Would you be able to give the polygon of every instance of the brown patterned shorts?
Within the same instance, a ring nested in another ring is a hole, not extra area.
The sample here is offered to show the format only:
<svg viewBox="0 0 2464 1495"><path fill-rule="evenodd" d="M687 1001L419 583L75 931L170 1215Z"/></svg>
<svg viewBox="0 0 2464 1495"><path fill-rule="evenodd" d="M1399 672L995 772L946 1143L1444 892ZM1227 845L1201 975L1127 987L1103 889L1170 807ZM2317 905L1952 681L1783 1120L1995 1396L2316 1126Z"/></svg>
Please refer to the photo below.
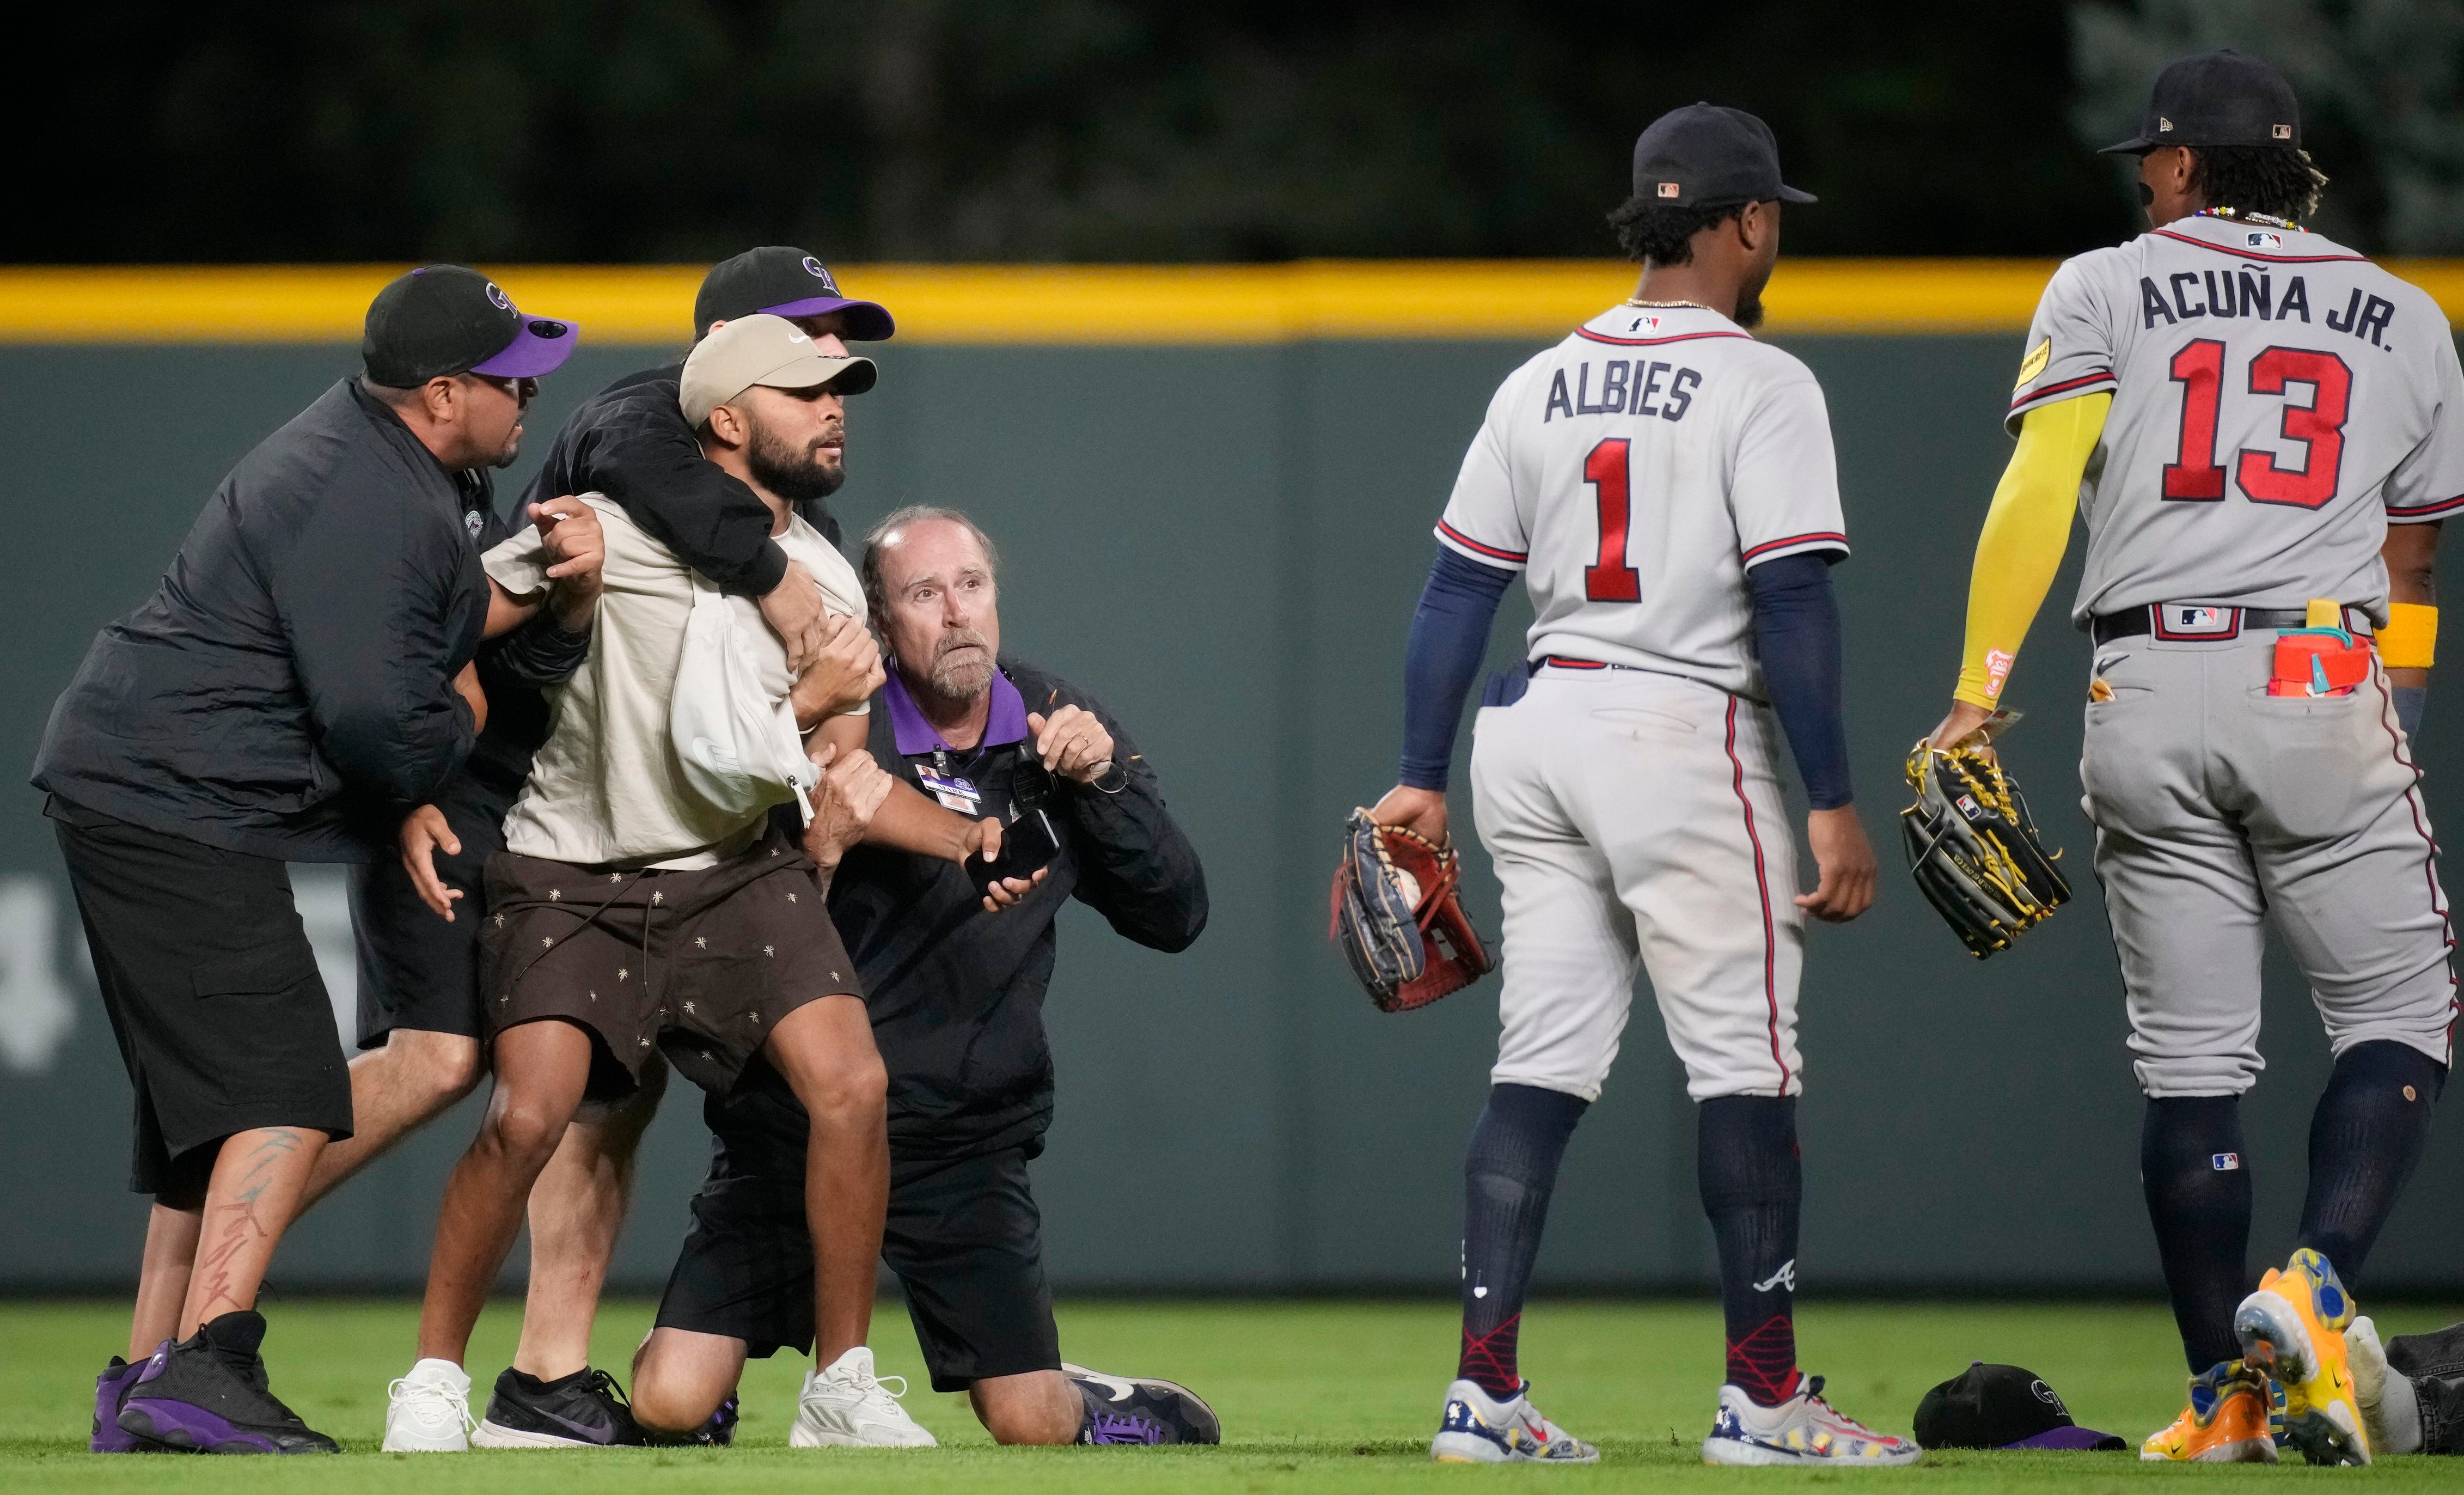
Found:
<svg viewBox="0 0 2464 1495"><path fill-rule="evenodd" d="M752 849L716 867L693 870L595 868L503 852L488 861L482 978L490 1040L512 1025L559 1018L591 1032L602 1049L588 1090L591 1100L616 1099L635 1088L654 1045L702 1089L721 1096L731 1091L778 1022L809 1000L860 991L805 855L775 831Z"/></svg>

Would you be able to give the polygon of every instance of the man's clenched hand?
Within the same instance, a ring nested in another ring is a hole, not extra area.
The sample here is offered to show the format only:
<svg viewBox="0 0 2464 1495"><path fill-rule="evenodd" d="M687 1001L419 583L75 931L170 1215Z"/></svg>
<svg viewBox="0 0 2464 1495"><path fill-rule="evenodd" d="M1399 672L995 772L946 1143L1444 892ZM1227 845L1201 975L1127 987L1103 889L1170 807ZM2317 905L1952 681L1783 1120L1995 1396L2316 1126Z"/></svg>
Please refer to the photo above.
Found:
<svg viewBox="0 0 2464 1495"><path fill-rule="evenodd" d="M893 785L892 777L876 763L868 751L859 748L841 757L836 744L824 742L812 759L824 772L810 798L814 816L802 840L804 852L825 871L835 868L848 847L860 842Z"/></svg>
<svg viewBox="0 0 2464 1495"><path fill-rule="evenodd" d="M883 683L885 675L877 642L862 621L837 613L823 614L824 638L818 651L799 676L790 696L800 730L808 731L823 719L865 702Z"/></svg>
<svg viewBox="0 0 2464 1495"><path fill-rule="evenodd" d="M757 601L763 617L785 646L790 671L802 674L827 641L824 627L825 612L820 588L809 571L800 561L790 561L779 584Z"/></svg>

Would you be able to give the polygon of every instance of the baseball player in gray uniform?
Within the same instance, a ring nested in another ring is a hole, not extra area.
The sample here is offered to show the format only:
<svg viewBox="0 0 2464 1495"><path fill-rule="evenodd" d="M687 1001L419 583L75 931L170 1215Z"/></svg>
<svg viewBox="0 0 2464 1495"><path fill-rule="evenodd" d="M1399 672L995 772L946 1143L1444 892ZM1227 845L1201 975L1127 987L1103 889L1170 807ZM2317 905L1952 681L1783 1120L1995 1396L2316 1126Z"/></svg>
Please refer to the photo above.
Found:
<svg viewBox="0 0 2464 1495"><path fill-rule="evenodd" d="M2036 310L2008 422L2019 444L1984 528L1971 586L1966 668L1937 746L1966 738L1999 700L2021 639L2058 565L2074 510L2086 519L2089 551L2072 620L2095 639L2081 773L2146 1108L2140 1163L2192 1384L2188 1409L2142 1449L2149 1460L2273 1461L2268 1382L2284 1393L2288 1436L2313 1462L2367 1462L2368 1445L2346 1372L2343 1333L2354 1314L2347 1291L2424 1145L2450 1058L2456 997L2448 910L2404 715L2416 717L2435 617L2425 605L2439 519L2464 507L2464 377L2445 316L2429 296L2299 224L2323 182L2302 151L2293 91L2265 62L2226 50L2177 60L2159 78L2140 134L2110 150L2138 156L2152 232L2064 263ZM2307 978L2336 1059L2311 1128L2309 1183L2292 1262L2249 1291L2251 1173L2235 1106L2257 1076L2263 931L2271 924Z"/></svg>
<svg viewBox="0 0 2464 1495"><path fill-rule="evenodd" d="M1633 198L1611 218L1643 273L1635 298L1602 313L1510 375L1496 393L1437 530L1440 549L1411 630L1402 780L1371 813L1443 843L1451 745L1499 597L1520 572L1537 610L1523 667L1492 680L1478 718L1472 781L1478 827L1504 887L1502 1031L1490 1092L1466 1156L1462 1352L1431 1452L1441 1461L1585 1462L1598 1455L1534 1410L1516 1363L1521 1308L1565 1143L1613 1065L1642 966L1699 1107L1702 1196L1718 1238L1728 1360L1705 1460L1740 1463L1909 1463L1917 1445L1866 1428L1832 1408L1795 1364L1793 1312L1800 1180L1793 1114L1804 1073L1794 1033L1804 915L1844 922L1869 906L1876 862L1854 810L1839 713L1838 618L1827 568L1848 551L1824 400L1798 360L1749 336L1778 248L1781 203L1814 200L1783 185L1771 130L1746 113L1700 103L1661 117L1636 143ZM1818 888L1802 895L1779 785L1779 726L1808 788Z"/></svg>

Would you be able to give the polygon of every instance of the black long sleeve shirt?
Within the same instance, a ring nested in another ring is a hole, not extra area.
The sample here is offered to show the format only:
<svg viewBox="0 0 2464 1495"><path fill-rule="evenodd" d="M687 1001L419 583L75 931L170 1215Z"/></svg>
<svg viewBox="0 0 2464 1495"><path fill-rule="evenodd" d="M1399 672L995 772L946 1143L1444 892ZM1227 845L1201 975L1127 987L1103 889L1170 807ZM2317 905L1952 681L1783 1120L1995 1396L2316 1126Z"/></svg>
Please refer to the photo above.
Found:
<svg viewBox="0 0 2464 1495"><path fill-rule="evenodd" d="M1034 759L1031 740L945 755L941 772L968 780L983 796L976 814L1008 817L1022 780L1032 777L1064 835L1047 879L1016 907L988 913L967 873L949 862L874 846L851 848L831 882L830 912L857 968L889 1079L891 1146L897 1158L962 1156L1022 1145L1038 1151L1053 1111L1053 1067L1042 1012L1055 965L1057 913L1073 897L1100 912L1118 934L1149 948L1175 953L1194 942L1205 925L1208 897L1198 853L1169 814L1157 779L1122 725L1095 700L1048 671L1010 655L1000 664L1032 711L1048 715L1066 703L1092 713L1111 730L1127 781L1116 795L1051 778ZM705 1114L718 1143L714 1174L802 1176L806 1119L783 1087L748 1087L733 1100L707 1100ZM891 713L876 694L869 748L878 762L929 795L918 771L936 768L935 753L901 754Z"/></svg>
<svg viewBox="0 0 2464 1495"><path fill-rule="evenodd" d="M404 810L430 797L472 753L473 719L451 681L478 649L490 594L473 539L492 504L484 474L449 473L388 407L345 379L248 453L216 489L150 599L102 629L52 712L32 781L68 802L156 830L243 852L297 861L358 862L382 854Z"/></svg>
<svg viewBox="0 0 2464 1495"><path fill-rule="evenodd" d="M783 575L787 558L770 537L774 517L751 489L705 457L679 406L680 364L642 371L618 381L584 402L559 430L527 496L532 503L560 495L600 492L621 506L635 523L699 573L723 589L756 597L771 591ZM819 500L800 504L801 515L837 546L840 528Z"/></svg>

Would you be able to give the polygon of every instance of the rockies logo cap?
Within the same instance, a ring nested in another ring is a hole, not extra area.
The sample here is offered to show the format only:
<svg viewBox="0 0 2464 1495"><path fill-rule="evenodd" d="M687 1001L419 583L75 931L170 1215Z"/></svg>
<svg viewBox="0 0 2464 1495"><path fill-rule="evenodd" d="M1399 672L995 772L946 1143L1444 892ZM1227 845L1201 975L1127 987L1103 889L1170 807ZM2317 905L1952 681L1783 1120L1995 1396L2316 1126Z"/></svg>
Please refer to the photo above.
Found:
<svg viewBox="0 0 2464 1495"><path fill-rule="evenodd" d="M2061 1399L2042 1378L2020 1367L1974 1362L1961 1375L1933 1387L1922 1399L1912 1423L1917 1442L1927 1448L2014 1448L2082 1451L2125 1449L2129 1444L2117 1435L2078 1427Z"/></svg>
<svg viewBox="0 0 2464 1495"><path fill-rule="evenodd" d="M689 425L698 429L716 407L727 404L755 385L802 390L829 385L842 396L869 391L877 380L877 366L867 357L833 357L822 351L808 335L781 316L759 313L728 320L696 343L684 363L679 382L679 404Z"/></svg>
<svg viewBox="0 0 2464 1495"><path fill-rule="evenodd" d="M1633 160L1634 195L1649 201L1685 207L1715 207L1771 200L1809 204L1817 198L1782 183L1773 132L1760 118L1741 110L1700 102L1671 111L1651 123L1637 140Z"/></svg>
<svg viewBox="0 0 2464 1495"><path fill-rule="evenodd" d="M2174 59L2157 77L2137 135L2101 149L2104 154L2142 155L2160 146L2300 146L2299 103L2288 80L2271 64L2232 48L2221 48Z"/></svg>
<svg viewBox="0 0 2464 1495"><path fill-rule="evenodd" d="M696 298L693 314L696 337L707 336L713 323L762 313L790 319L845 313L847 338L855 341L885 341L894 334L894 321L888 311L876 303L844 297L824 262L802 249L782 245L751 249L716 265L706 275Z"/></svg>
<svg viewBox="0 0 2464 1495"><path fill-rule="evenodd" d="M439 376L468 372L500 378L534 378L557 369L578 344L578 327L569 321L529 317L517 310L504 291L481 274L459 266L437 265L413 270L387 284L371 302L364 323L362 354L367 377L378 385L406 389Z"/></svg>

